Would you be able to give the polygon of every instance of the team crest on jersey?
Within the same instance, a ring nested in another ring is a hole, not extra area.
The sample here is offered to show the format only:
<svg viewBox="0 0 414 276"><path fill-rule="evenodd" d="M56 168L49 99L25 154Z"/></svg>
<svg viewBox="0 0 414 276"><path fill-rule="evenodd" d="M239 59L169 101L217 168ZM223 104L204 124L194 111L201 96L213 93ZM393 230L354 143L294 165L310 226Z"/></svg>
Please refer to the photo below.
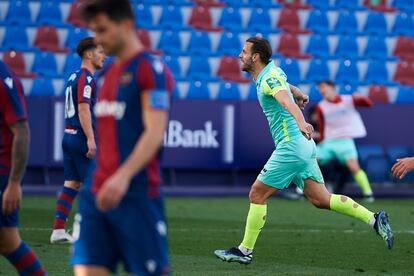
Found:
<svg viewBox="0 0 414 276"><path fill-rule="evenodd" d="M272 89L278 86L281 86L282 85L280 81L281 80L276 79L278 78L272 77L268 79L267 78L266 82L269 86Z"/></svg>
<svg viewBox="0 0 414 276"><path fill-rule="evenodd" d="M92 79L92 77L90 76L87 77L87 82L90 83L91 83Z"/></svg>
<svg viewBox="0 0 414 276"><path fill-rule="evenodd" d="M131 81L133 77L132 73L130 72L124 72L120 77L120 78L119 82L121 86L127 86Z"/></svg>

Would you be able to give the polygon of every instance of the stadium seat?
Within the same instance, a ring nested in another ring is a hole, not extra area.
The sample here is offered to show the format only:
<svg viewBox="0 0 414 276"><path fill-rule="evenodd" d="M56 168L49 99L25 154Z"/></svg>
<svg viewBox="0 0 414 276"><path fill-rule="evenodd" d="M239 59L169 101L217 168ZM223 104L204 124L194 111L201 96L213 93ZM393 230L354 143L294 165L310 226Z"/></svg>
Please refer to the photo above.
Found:
<svg viewBox="0 0 414 276"><path fill-rule="evenodd" d="M374 11L381 12L394 12L398 9L388 6L387 4L387 0L372 1L370 0L364 0L363 5Z"/></svg>
<svg viewBox="0 0 414 276"><path fill-rule="evenodd" d="M339 12L339 16L337 21L335 25L335 31L338 33L356 34L358 31L357 19L354 13L347 10L346 10ZM347 2L348 0L344 1L341 2Z"/></svg>
<svg viewBox="0 0 414 276"><path fill-rule="evenodd" d="M395 103L400 104L414 104L414 88L412 87L404 86L400 86L400 87L398 90L397 96L395 100Z"/></svg>
<svg viewBox="0 0 414 276"><path fill-rule="evenodd" d="M351 95L356 92L358 92L358 87L354 82L353 84L347 83L341 83L339 89L339 94L344 95Z"/></svg>
<svg viewBox="0 0 414 276"><path fill-rule="evenodd" d="M368 98L375 103L390 103L390 101L389 96L387 91L387 87L383 85L373 85L369 87L368 94Z"/></svg>
<svg viewBox="0 0 414 276"><path fill-rule="evenodd" d="M238 55L241 51L242 46L241 48L240 40L238 36L231 32L226 32L221 35L216 53L222 55L234 56Z"/></svg>
<svg viewBox="0 0 414 276"><path fill-rule="evenodd" d="M288 78L288 82L292 84L297 85L301 82L300 75L300 70L298 61L294 59L288 58L285 58L281 59L280 64L281 69L285 72Z"/></svg>
<svg viewBox="0 0 414 276"><path fill-rule="evenodd" d="M328 42L326 36L318 34L312 34L314 35L310 36L309 42L307 47L306 52L312 55L313 57L327 59L330 55L330 51Z"/></svg>
<svg viewBox="0 0 414 276"><path fill-rule="evenodd" d="M414 39L407 37L399 37L396 42L396 45L393 52L393 55L398 57L402 59L410 60L414 60Z"/></svg>
<svg viewBox="0 0 414 276"><path fill-rule="evenodd" d="M221 7L225 6L225 3L218 0L195 0L193 1L197 4L195 5L203 5L209 7Z"/></svg>
<svg viewBox="0 0 414 276"><path fill-rule="evenodd" d="M335 51L335 55L339 58L355 59L358 58L359 52L358 48L358 44L355 36L349 35L341 35L339 39L337 47Z"/></svg>
<svg viewBox="0 0 414 276"><path fill-rule="evenodd" d="M384 36L372 35L368 37L367 45L364 51L364 57L374 59L388 59L388 51Z"/></svg>
<svg viewBox="0 0 414 276"><path fill-rule="evenodd" d="M68 17L67 18L67 22L77 27L81 27L85 28L86 27L86 23L79 18L78 14L78 10L81 4L81 2L79 1L75 1L77 2L72 3L70 8Z"/></svg>
<svg viewBox="0 0 414 276"><path fill-rule="evenodd" d="M36 73L28 73L26 70L26 65L23 54L21 52L13 51L6 51L3 55L3 60L16 74L18 76L21 78L32 78L36 77Z"/></svg>
<svg viewBox="0 0 414 276"><path fill-rule="evenodd" d="M386 182L391 180L391 166L389 160L384 156L374 156L368 158L365 165L365 170L369 180L374 183L379 183Z"/></svg>
<svg viewBox="0 0 414 276"><path fill-rule="evenodd" d="M152 29L153 27L153 19L149 4L148 6L141 3L137 5L133 5L134 12L135 16L135 23L137 27L145 29Z"/></svg>
<svg viewBox="0 0 414 276"><path fill-rule="evenodd" d="M335 4L336 8L348 10L352 11L359 10L364 10L365 8L366 7L361 6L359 2L359 0L336 0Z"/></svg>
<svg viewBox="0 0 414 276"><path fill-rule="evenodd" d="M265 9L276 8L280 8L281 6L280 4L276 3L272 0L250 0L249 5L250 6L258 7L261 8Z"/></svg>
<svg viewBox="0 0 414 276"><path fill-rule="evenodd" d="M273 31L274 33L277 29L272 29L271 19L269 14L268 9L257 8L253 8L250 17L249 21L247 26L249 30L257 32L261 32L265 33Z"/></svg>
<svg viewBox="0 0 414 276"><path fill-rule="evenodd" d="M412 156L413 154L411 148L407 146L398 146L394 145L392 146L388 146L385 151L386 151L386 155L389 159L391 163L395 163L397 159L408 157Z"/></svg>
<svg viewBox="0 0 414 276"><path fill-rule="evenodd" d="M321 10L325 10L330 8L330 1L328 0L308 0L307 3L314 7L316 9Z"/></svg>
<svg viewBox="0 0 414 276"><path fill-rule="evenodd" d="M55 93L51 80L48 78L39 77L35 79L34 79L32 83L32 87L31 90L30 95L35 96L51 96L55 95Z"/></svg>
<svg viewBox="0 0 414 276"><path fill-rule="evenodd" d="M19 26L8 26L6 29L4 36L2 47L3 50L14 49L12 50L25 51L29 51L33 49L29 46L29 41L27 31L26 33L26 28Z"/></svg>
<svg viewBox="0 0 414 276"><path fill-rule="evenodd" d="M330 77L329 68L326 61L322 59L312 59L309 66L306 76L306 80L310 82L319 82L323 80L327 80L331 78Z"/></svg>
<svg viewBox="0 0 414 276"><path fill-rule="evenodd" d="M60 9L59 4L54 1L42 1L41 4L40 8L36 21L37 24L42 25L50 25L58 27L59 26L63 26L67 25L63 22L62 18L62 14Z"/></svg>
<svg viewBox="0 0 414 276"><path fill-rule="evenodd" d="M182 53L182 49L181 40L178 32L172 30L166 29L161 34L161 35L157 48L163 51L167 54L170 54L179 55Z"/></svg>
<svg viewBox="0 0 414 276"><path fill-rule="evenodd" d="M218 92L217 99L224 100L239 100L242 98L241 97L238 85L237 83L227 82L221 82L219 88Z"/></svg>
<svg viewBox="0 0 414 276"><path fill-rule="evenodd" d="M32 23L31 14L30 7L29 9L28 1L9 1L10 5L9 4L8 12L4 21L10 24L15 24L28 25Z"/></svg>
<svg viewBox="0 0 414 276"><path fill-rule="evenodd" d="M34 46L38 48L43 51L47 51L65 53L69 51L69 49L67 48L60 48L59 43L59 38L58 33L55 27L51 26L42 26L37 29L37 31L36 36L34 42Z"/></svg>
<svg viewBox="0 0 414 276"><path fill-rule="evenodd" d="M388 77L389 79L387 68L385 62L380 60L370 60L368 66L367 71L365 75L364 80L367 84L378 84L387 85L389 82Z"/></svg>
<svg viewBox="0 0 414 276"><path fill-rule="evenodd" d="M155 54L157 55L162 53L162 51L154 49L152 45L151 39L148 30L138 28L136 31L139 38L143 45L150 53Z"/></svg>
<svg viewBox="0 0 414 276"><path fill-rule="evenodd" d="M174 55L166 55L165 57L164 55L164 60L167 65L173 74L175 78L176 79L181 77L181 71L180 64L176 56Z"/></svg>
<svg viewBox="0 0 414 276"><path fill-rule="evenodd" d="M239 63L239 59L235 57L225 56L220 59L220 61L219 66L217 71L217 75L225 80L230 81L241 83L249 83L251 79L247 78L246 78L241 75L241 69Z"/></svg>
<svg viewBox="0 0 414 276"><path fill-rule="evenodd" d="M63 69L64 78L68 78L74 71L78 70L81 66L81 59L78 55L77 53L69 53L66 57L65 63Z"/></svg>
<svg viewBox="0 0 414 276"><path fill-rule="evenodd" d="M322 10L318 10L314 9L310 13L308 20L306 24L306 28L318 33L322 33L324 34L329 33L329 23L328 18L326 12Z"/></svg>
<svg viewBox="0 0 414 276"><path fill-rule="evenodd" d="M164 28L166 27L174 29L179 29L184 27L182 14L181 13L181 9L179 6L169 5L164 5L162 9L162 11L160 19L158 24L162 27Z"/></svg>
<svg viewBox="0 0 414 276"><path fill-rule="evenodd" d="M89 34L87 30L83 28L70 28L68 32L67 39L66 37L65 47L67 47L72 50L76 50L76 48L80 40L84 38L89 36Z"/></svg>
<svg viewBox="0 0 414 276"><path fill-rule="evenodd" d="M413 11L414 13L414 1L412 0L395 0L392 2L392 6L399 9L399 10L412 13Z"/></svg>
<svg viewBox="0 0 414 276"><path fill-rule="evenodd" d="M208 60L209 59L204 56L192 56L189 65L186 75L187 79L189 78L193 78L200 79L200 78L204 79L208 79L211 75L211 68Z"/></svg>
<svg viewBox="0 0 414 276"><path fill-rule="evenodd" d="M197 31L192 31L190 37L189 44L187 49L187 53L188 52L192 54L205 55L210 55L212 51L211 48L211 41L209 36L207 32Z"/></svg>
<svg viewBox="0 0 414 276"><path fill-rule="evenodd" d="M198 80L193 80L195 81L190 82L189 88L186 97L187 100L209 100L210 98L210 93L206 82L202 82Z"/></svg>
<svg viewBox="0 0 414 276"><path fill-rule="evenodd" d="M358 145L357 147L359 160L362 167L365 167L368 158L373 157L384 157L384 152L383 148L379 145Z"/></svg>
<svg viewBox="0 0 414 276"><path fill-rule="evenodd" d="M382 35L387 33L387 27L386 20L384 14L380 12L376 12L372 11L373 12L369 12L364 28L364 31L370 34L375 34Z"/></svg>
<svg viewBox="0 0 414 276"><path fill-rule="evenodd" d="M203 31L221 31L224 29L220 26L213 26L212 16L211 15L210 10L208 7L204 6L197 6L193 7L191 15L188 24L189 25L196 29Z"/></svg>
<svg viewBox="0 0 414 276"><path fill-rule="evenodd" d="M247 100L256 100L258 99L257 94L257 90L256 85L255 83L251 83L249 86L248 94L247 96Z"/></svg>
<svg viewBox="0 0 414 276"><path fill-rule="evenodd" d="M229 31L235 32L239 32L243 31L242 21L240 12L238 8L230 7L228 7L223 9L220 17L219 24L220 26Z"/></svg>
<svg viewBox="0 0 414 276"><path fill-rule="evenodd" d="M318 89L316 84L312 84L314 85L311 85L308 95L309 97L309 101L313 103L317 103L321 101L323 98Z"/></svg>
<svg viewBox="0 0 414 276"><path fill-rule="evenodd" d="M47 52L40 52L35 54L35 57L31 71L35 72L41 76L48 77L55 77L58 75L57 68L57 64L56 59L54 54Z"/></svg>
<svg viewBox="0 0 414 276"><path fill-rule="evenodd" d="M414 22L411 14L403 13L398 13L395 18L395 21L392 28L392 33L396 34L397 35L404 35L413 37L414 35Z"/></svg>
<svg viewBox="0 0 414 276"><path fill-rule="evenodd" d="M301 34L309 33L311 31L307 30L303 30L301 27L299 15L295 9L287 8L285 8L281 10L281 11L276 27L283 30L283 31L292 33Z"/></svg>
<svg viewBox="0 0 414 276"><path fill-rule="evenodd" d="M287 33L283 33L280 38L278 48L277 46L276 52L282 55L282 56L294 58L299 59L307 59L311 57L309 54L303 54L301 53L300 44L298 38L293 34Z"/></svg>
<svg viewBox="0 0 414 276"><path fill-rule="evenodd" d="M397 68L394 76L394 80L401 83L403 85L414 86L414 61L401 61L397 63Z"/></svg>
<svg viewBox="0 0 414 276"><path fill-rule="evenodd" d="M336 82L341 83L358 83L359 81L359 71L355 61L354 60L344 59L339 62L339 66L335 79Z"/></svg>
<svg viewBox="0 0 414 276"><path fill-rule="evenodd" d="M311 8L311 6L305 3L304 4L302 0L278 0L278 2L282 4L285 8L292 9L302 9L307 10Z"/></svg>

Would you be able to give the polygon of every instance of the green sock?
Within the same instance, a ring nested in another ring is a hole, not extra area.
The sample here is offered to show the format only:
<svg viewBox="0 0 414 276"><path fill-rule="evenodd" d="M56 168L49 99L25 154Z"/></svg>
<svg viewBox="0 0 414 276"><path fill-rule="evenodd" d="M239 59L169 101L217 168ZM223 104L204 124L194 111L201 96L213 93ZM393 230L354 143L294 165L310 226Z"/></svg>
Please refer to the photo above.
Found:
<svg viewBox="0 0 414 276"><path fill-rule="evenodd" d="M356 218L366 223L370 223L370 219L373 217L374 213L370 211L363 206L357 203L352 199L346 196L334 194L332 194L330 200L330 208L332 211Z"/></svg>
<svg viewBox="0 0 414 276"><path fill-rule="evenodd" d="M354 175L354 178L361 189L364 195L372 195L372 190L369 181L365 172L361 169Z"/></svg>
<svg viewBox="0 0 414 276"><path fill-rule="evenodd" d="M260 232L264 225L266 220L267 209L267 205L263 205L251 203L249 211L247 218L245 232L243 240L241 245L248 249L254 250L253 249Z"/></svg>

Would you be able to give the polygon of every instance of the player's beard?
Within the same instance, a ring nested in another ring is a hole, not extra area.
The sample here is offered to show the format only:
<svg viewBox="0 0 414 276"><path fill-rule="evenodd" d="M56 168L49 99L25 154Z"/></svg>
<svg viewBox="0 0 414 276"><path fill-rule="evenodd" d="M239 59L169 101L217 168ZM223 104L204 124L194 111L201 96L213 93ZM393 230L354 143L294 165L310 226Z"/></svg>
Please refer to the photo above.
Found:
<svg viewBox="0 0 414 276"><path fill-rule="evenodd" d="M118 40L112 43L108 44L102 44L104 51L107 56L116 56L120 53L123 48L125 44L121 39L118 39Z"/></svg>
<svg viewBox="0 0 414 276"><path fill-rule="evenodd" d="M250 58L245 61L241 61L243 62L242 65L242 71L244 71L248 73L252 73L253 71L253 59L251 58Z"/></svg>

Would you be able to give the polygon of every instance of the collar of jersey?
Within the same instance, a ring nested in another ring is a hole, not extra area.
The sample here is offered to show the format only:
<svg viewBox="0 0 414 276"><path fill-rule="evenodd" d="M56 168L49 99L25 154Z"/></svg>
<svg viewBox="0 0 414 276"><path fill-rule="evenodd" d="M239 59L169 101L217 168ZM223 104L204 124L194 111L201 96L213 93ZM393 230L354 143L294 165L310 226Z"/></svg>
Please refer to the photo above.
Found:
<svg viewBox="0 0 414 276"><path fill-rule="evenodd" d="M256 86L258 86L260 84L261 80L263 77L270 69L271 68L275 66L274 63L274 61L272 61L268 63L262 70L259 74L256 80Z"/></svg>

